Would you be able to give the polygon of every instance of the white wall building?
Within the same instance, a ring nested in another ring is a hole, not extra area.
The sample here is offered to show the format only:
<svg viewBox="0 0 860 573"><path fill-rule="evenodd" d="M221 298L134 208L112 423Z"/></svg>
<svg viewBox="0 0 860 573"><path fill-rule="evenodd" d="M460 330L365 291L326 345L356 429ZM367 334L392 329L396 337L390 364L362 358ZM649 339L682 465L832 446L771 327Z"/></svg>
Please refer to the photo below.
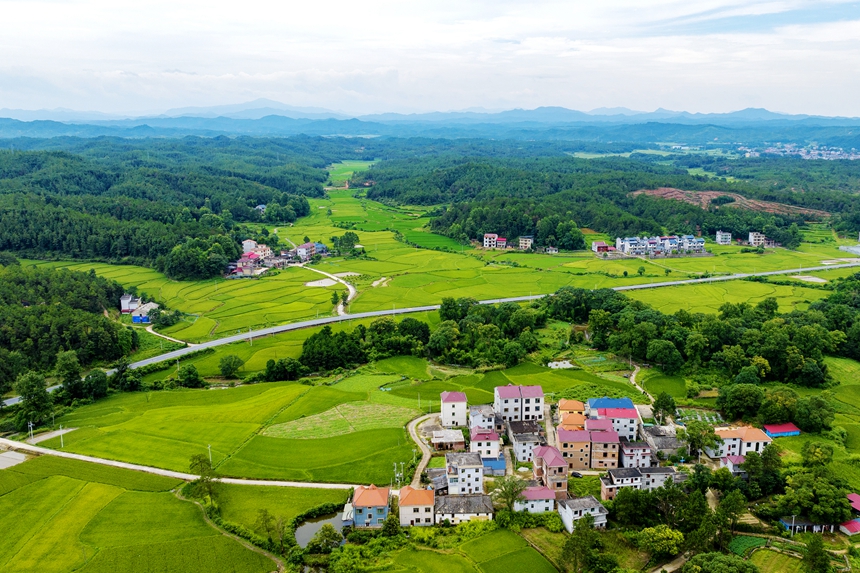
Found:
<svg viewBox="0 0 860 573"><path fill-rule="evenodd" d="M748 241L751 246L760 247L764 247L766 240L766 236L759 232L750 232L749 235Z"/></svg>
<svg viewBox="0 0 860 573"><path fill-rule="evenodd" d="M436 523L440 524L447 520L454 525L467 521L478 520L493 520L494 509L491 496L478 494L476 495L459 495L437 496L435 500L435 515Z"/></svg>
<svg viewBox="0 0 860 573"><path fill-rule="evenodd" d="M567 531L572 534L576 521L589 514L594 517L594 524L595 528L606 528L608 511L593 495L579 498L560 500L557 503L558 512Z"/></svg>
<svg viewBox="0 0 860 573"><path fill-rule="evenodd" d="M543 513L552 512L555 508L555 492L550 488L543 486L532 486L523 491L523 500L514 502L514 511L525 511L531 513Z"/></svg>
<svg viewBox="0 0 860 573"><path fill-rule="evenodd" d="M651 466L652 451L650 446L645 442L636 442L625 439L620 439L620 455L619 466L625 468L647 468Z"/></svg>
<svg viewBox="0 0 860 573"><path fill-rule="evenodd" d="M483 465L480 454L475 453L447 453L446 458L448 489L449 495L483 494Z"/></svg>
<svg viewBox="0 0 860 573"><path fill-rule="evenodd" d="M498 459L500 452L500 437L495 431L476 428L471 431L470 442L470 452L479 454L483 458L489 458Z"/></svg>
<svg viewBox="0 0 860 573"><path fill-rule="evenodd" d="M415 489L410 486L405 486L400 489L399 496L399 511L400 525L404 527L415 526L432 526L435 522L435 492L432 490L427 490Z"/></svg>
<svg viewBox="0 0 860 573"><path fill-rule="evenodd" d="M258 245L256 241L249 239L247 239L242 242L243 249L243 253L248 253L253 251Z"/></svg>
<svg viewBox="0 0 860 573"><path fill-rule="evenodd" d="M707 447L703 449L707 455L713 459L737 455L744 456L749 452L754 451L760 454L768 444L772 442L771 438L761 430L757 428L745 426L739 427L718 429L714 431L718 437L722 439L722 443L719 444L714 448Z"/></svg>
<svg viewBox="0 0 860 573"><path fill-rule="evenodd" d="M732 241L732 234L728 232L724 232L719 229L716 233L716 243L720 245L731 245Z"/></svg>
<svg viewBox="0 0 860 573"><path fill-rule="evenodd" d="M618 433L619 437L625 438L629 441L634 441L638 435L639 431L639 417L637 408L598 408L596 416L592 410L591 417L598 419L607 419L612 422L613 430Z"/></svg>
<svg viewBox="0 0 860 573"><path fill-rule="evenodd" d="M496 248L497 246L498 235L491 233L486 233L483 237L483 248Z"/></svg>
<svg viewBox="0 0 860 573"><path fill-rule="evenodd" d="M529 462L533 461L533 452L534 448L538 447L544 442L538 434L513 434L511 441L515 459L520 462Z"/></svg>
<svg viewBox="0 0 860 573"><path fill-rule="evenodd" d="M469 426L471 430L478 428L499 432L503 430L503 420L495 411L492 405L487 404L485 405L474 405L469 407Z"/></svg>
<svg viewBox="0 0 860 573"><path fill-rule="evenodd" d="M494 389L494 410L501 415L506 422L531 420L542 421L544 417L544 394L541 386L515 386L510 384L506 386L499 386Z"/></svg>
<svg viewBox="0 0 860 573"><path fill-rule="evenodd" d="M468 425L467 416L467 398L464 392L450 392L446 391L441 393L441 413L442 425L445 427L465 427Z"/></svg>

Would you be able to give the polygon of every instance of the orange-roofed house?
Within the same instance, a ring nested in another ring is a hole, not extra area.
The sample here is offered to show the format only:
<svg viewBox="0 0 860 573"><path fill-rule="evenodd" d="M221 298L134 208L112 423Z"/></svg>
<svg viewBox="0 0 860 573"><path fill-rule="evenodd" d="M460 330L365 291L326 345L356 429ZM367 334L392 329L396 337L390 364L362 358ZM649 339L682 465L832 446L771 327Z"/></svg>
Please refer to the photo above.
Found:
<svg viewBox="0 0 860 573"><path fill-rule="evenodd" d="M431 526L434 522L434 513L435 495L433 490L414 489L410 486L405 486L400 489L399 498L399 513L400 523L402 527L415 526Z"/></svg>
<svg viewBox="0 0 860 573"><path fill-rule="evenodd" d="M389 511L389 499L390 489L386 487L379 488L374 485L368 486L359 486L355 488L352 502L355 527L381 527L388 515Z"/></svg>
<svg viewBox="0 0 860 573"><path fill-rule="evenodd" d="M718 444L715 448L705 448L705 453L713 459L717 459L729 456L744 456L751 452L761 453L764 449L773 440L765 432L760 429L748 426L741 426L739 427L719 429L715 430L715 434L722 439L722 443Z"/></svg>
<svg viewBox="0 0 860 573"><path fill-rule="evenodd" d="M563 418L567 414L577 414L584 415L585 407L583 402L577 400L567 399L560 399L558 403L558 410L559 418Z"/></svg>
<svg viewBox="0 0 860 573"><path fill-rule="evenodd" d="M582 414L573 412L561 416L561 422L559 427L565 430L585 430L586 417Z"/></svg>

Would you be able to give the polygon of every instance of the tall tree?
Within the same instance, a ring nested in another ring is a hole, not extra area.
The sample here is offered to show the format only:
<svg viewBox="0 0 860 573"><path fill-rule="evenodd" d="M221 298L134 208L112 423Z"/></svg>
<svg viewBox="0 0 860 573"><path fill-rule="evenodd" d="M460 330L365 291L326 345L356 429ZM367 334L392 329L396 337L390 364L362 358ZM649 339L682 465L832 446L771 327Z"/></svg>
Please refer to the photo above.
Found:
<svg viewBox="0 0 860 573"><path fill-rule="evenodd" d="M53 408L52 400L47 390L44 376L33 372L28 372L19 376L15 384L15 389L21 399L16 416L16 426L19 431L27 430L29 421L37 426L47 419Z"/></svg>
<svg viewBox="0 0 860 573"><path fill-rule="evenodd" d="M562 560L567 563L572 573L582 573L586 571L589 558L597 543L598 539L598 535L594 528L594 517L588 514L576 521L573 531L565 541L562 552Z"/></svg>
<svg viewBox="0 0 860 573"><path fill-rule="evenodd" d="M515 475L511 476L504 476L495 480L495 486L491 493L495 501L501 506L513 512L516 502L524 500L523 494L528 484L522 479Z"/></svg>

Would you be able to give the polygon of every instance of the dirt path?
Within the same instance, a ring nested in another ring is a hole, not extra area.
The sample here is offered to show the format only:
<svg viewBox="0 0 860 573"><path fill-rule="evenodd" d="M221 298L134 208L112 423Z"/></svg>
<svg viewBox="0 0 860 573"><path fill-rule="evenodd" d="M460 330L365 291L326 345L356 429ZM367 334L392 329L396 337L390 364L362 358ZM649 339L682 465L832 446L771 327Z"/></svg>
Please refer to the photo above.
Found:
<svg viewBox="0 0 860 573"><path fill-rule="evenodd" d="M73 431L78 428L65 428L61 430L57 430L40 434L35 436L31 439L27 439L26 442L29 444L37 444L55 437L66 434Z"/></svg>
<svg viewBox="0 0 860 573"><path fill-rule="evenodd" d="M0 437L0 446L4 446L10 450L43 455L48 455L136 471L188 481L195 481L199 476L192 474L147 466L140 465L62 451L58 451L7 439ZM219 482L237 485L310 488L317 489L350 489L358 486L358 484L347 484L285 481L279 480L262 480L235 478L221 478Z"/></svg>
<svg viewBox="0 0 860 573"><path fill-rule="evenodd" d="M672 561L666 564L657 567L651 570L651 573L659 573L664 572L671 573L678 570L683 567L687 560L688 559L682 555L677 557Z"/></svg>
<svg viewBox="0 0 860 573"><path fill-rule="evenodd" d="M149 325L146 329L147 332L156 336L167 340L173 342L185 345L192 347L196 346L196 344L190 343L177 339L168 336L154 331L153 325Z"/></svg>
<svg viewBox="0 0 860 573"><path fill-rule="evenodd" d="M429 447L423 439L418 435L417 429L418 425L437 415L435 414L427 414L414 419L408 423L407 428L411 438L418 446L422 453L422 458L417 467L414 476L410 485L414 488L420 488L421 485L420 480L421 475L424 471L429 463L432 453Z"/></svg>
<svg viewBox="0 0 860 573"><path fill-rule="evenodd" d="M654 397L648 393L645 389L636 382L636 378L640 371L640 366L637 365L634 369L629 378L630 383L648 398L650 403L654 403Z"/></svg>
<svg viewBox="0 0 860 573"><path fill-rule="evenodd" d="M308 266L304 266L305 269L321 274L346 286L348 290L348 294L347 303L351 302L357 295L357 290L353 285L342 278ZM343 302L342 301L337 304L337 314L340 316L344 316L348 314L345 309Z"/></svg>

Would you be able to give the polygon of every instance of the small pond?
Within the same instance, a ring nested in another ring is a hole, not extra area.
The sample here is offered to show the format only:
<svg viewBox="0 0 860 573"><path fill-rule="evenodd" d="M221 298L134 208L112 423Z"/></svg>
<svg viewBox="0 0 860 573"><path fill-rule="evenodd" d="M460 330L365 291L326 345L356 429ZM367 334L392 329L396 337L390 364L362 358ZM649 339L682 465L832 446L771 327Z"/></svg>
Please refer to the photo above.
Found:
<svg viewBox="0 0 860 573"><path fill-rule="evenodd" d="M331 524L340 533L343 525L341 513L328 516L324 516L308 520L304 522L296 529L295 533L296 541L300 547L305 548L316 533L325 524Z"/></svg>

